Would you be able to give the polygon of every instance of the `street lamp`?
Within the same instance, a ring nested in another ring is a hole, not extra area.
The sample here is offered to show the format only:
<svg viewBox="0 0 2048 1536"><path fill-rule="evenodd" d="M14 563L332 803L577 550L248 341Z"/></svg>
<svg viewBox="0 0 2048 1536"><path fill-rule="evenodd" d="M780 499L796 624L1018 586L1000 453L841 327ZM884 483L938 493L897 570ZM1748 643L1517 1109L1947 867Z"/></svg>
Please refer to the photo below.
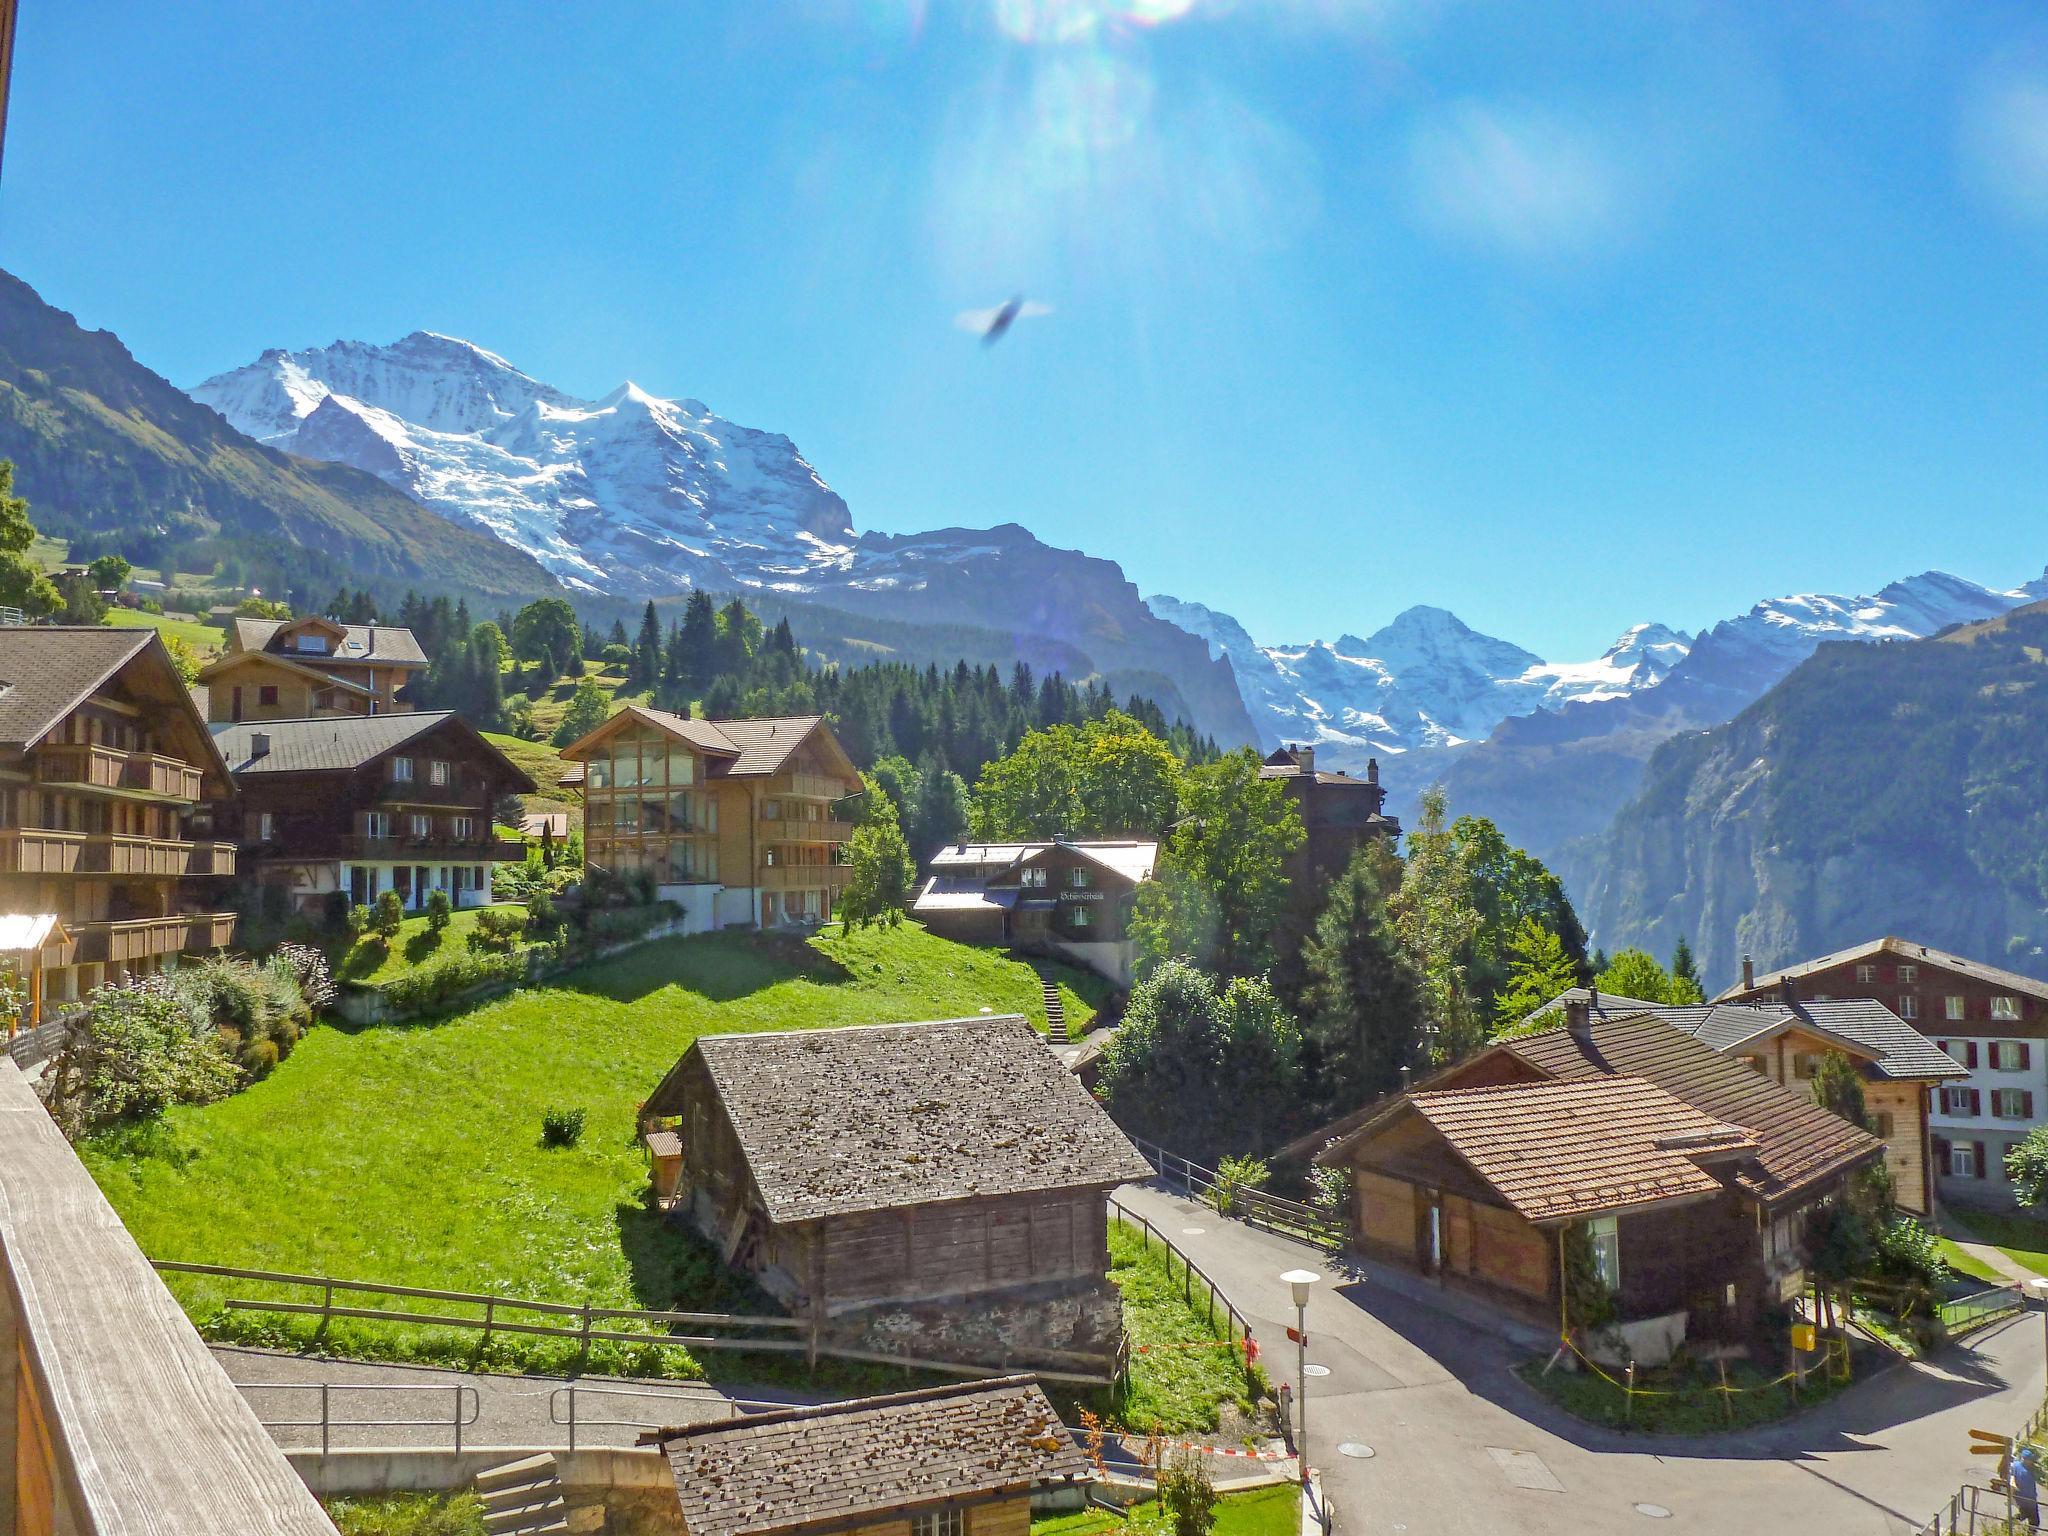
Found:
<svg viewBox="0 0 2048 1536"><path fill-rule="evenodd" d="M2042 1306L2044 1318L2044 1329L2048 1329L2048 1279L2037 1277L2027 1281L2027 1290L2031 1292L2036 1302Z"/></svg>
<svg viewBox="0 0 2048 1536"><path fill-rule="evenodd" d="M1279 1279L1290 1287L1292 1300L1297 1313L1298 1373L1296 1440L1302 1484L1305 1490L1309 1484L1309 1468L1306 1432L1306 1349L1307 1343L1306 1308L1311 1288L1320 1278L1316 1273L1296 1268L1282 1274Z"/></svg>

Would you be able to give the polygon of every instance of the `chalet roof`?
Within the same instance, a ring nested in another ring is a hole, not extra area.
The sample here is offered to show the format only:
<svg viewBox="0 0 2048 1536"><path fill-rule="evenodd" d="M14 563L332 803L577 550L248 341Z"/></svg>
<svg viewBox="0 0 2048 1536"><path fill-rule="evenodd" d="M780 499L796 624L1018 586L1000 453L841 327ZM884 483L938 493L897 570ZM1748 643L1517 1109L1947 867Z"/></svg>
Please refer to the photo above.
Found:
<svg viewBox="0 0 2048 1536"><path fill-rule="evenodd" d="M99 626L37 626L0 626L0 749L28 751L75 709L129 665L154 651L157 677L153 685L146 673L130 674L136 687L185 719L197 750L213 758L208 766L217 773L222 770L203 719L155 629Z"/></svg>
<svg viewBox="0 0 2048 1536"><path fill-rule="evenodd" d="M702 720L640 705L628 705L577 741L562 749L564 758L578 759L586 748L629 721L636 720L681 739L695 749L722 760L714 771L725 777L771 776L780 771L795 752L824 722L821 714L724 720ZM582 774L571 772L560 783L582 783Z"/></svg>
<svg viewBox="0 0 2048 1536"><path fill-rule="evenodd" d="M1502 1042L1496 1049L1509 1052L1550 1077L1566 1081L1613 1075L1641 1076L1706 1115L1749 1129L1758 1139L1757 1155L1740 1170L1737 1182L1765 1204L1777 1204L1880 1154L1883 1144L1878 1139L1730 1055L1720 1053L1650 1012L1592 1023L1583 1036L1561 1028Z"/></svg>
<svg viewBox="0 0 2048 1536"><path fill-rule="evenodd" d="M1965 1075L1965 1068L1909 1024L1875 999L1845 999L1706 1003L1682 1005L1662 1005L1604 994L1598 995L1598 1014L1603 1020L1644 1013L1655 1015L1718 1051L1732 1051L1790 1028L1801 1028L1827 1039L1862 1060L1873 1077L1901 1081L1933 1081ZM1589 1001L1589 989L1572 988L1530 1016L1560 1024L1567 1004Z"/></svg>
<svg viewBox="0 0 2048 1536"><path fill-rule="evenodd" d="M1085 1478L1091 1466L1032 1378L1016 1376L824 1405L776 1410L659 1432L655 1437L670 1464L685 1525L692 1536L749 1536L822 1524L846 1527L889 1512Z"/></svg>
<svg viewBox="0 0 2048 1536"><path fill-rule="evenodd" d="M1125 839L1060 840L1001 843L958 843L939 849L928 862L933 871L945 873L971 869L990 869L992 873L1005 873L1056 850L1071 852L1133 884L1150 879L1157 862L1158 844L1155 840Z"/></svg>
<svg viewBox="0 0 2048 1536"><path fill-rule="evenodd" d="M1848 963L1873 960L1885 955L1909 963L1923 963L2039 999L2048 1000L2048 982L1894 936L1886 936L1755 977L1752 987L1732 986L1719 994L1717 1000L1733 1000L1776 988L1787 979L1796 980Z"/></svg>
<svg viewBox="0 0 2048 1536"><path fill-rule="evenodd" d="M340 625L327 619L323 624L329 631L340 630L341 640L329 653L285 651L270 653L301 659L423 667L429 662L411 630L398 624ZM234 620L231 651L265 651L280 632L302 626L305 620L279 620L239 617Z"/></svg>
<svg viewBox="0 0 2048 1536"><path fill-rule="evenodd" d="M1151 1169L1102 1108L1064 1068L1022 1016L1006 1015L850 1028L702 1036L689 1049L703 1060L770 1218L778 1224L962 1199L1113 1185L1150 1176ZM680 1063L648 1099L647 1112L661 1116L680 1112Z"/></svg>
<svg viewBox="0 0 2048 1536"><path fill-rule="evenodd" d="M368 684L325 669L315 663L329 658L308 655L303 657L289 653L257 651L233 651L220 656L203 668L198 675L202 682L208 682L233 668L255 665L275 668L309 677L324 687L334 687L368 697L374 693Z"/></svg>
<svg viewBox="0 0 2048 1536"><path fill-rule="evenodd" d="M977 881L965 881L934 875L927 879L913 902L912 914L927 914L937 912L979 911L998 912L1014 908L1020 894L1018 887L997 887L992 889Z"/></svg>
<svg viewBox="0 0 2048 1536"><path fill-rule="evenodd" d="M485 755L495 759L512 788L532 792L533 780L454 711L401 711L360 717L324 717L215 723L208 728L235 776L354 771L450 722ZM268 736L270 749L260 757L253 756L255 737Z"/></svg>
<svg viewBox="0 0 2048 1536"><path fill-rule="evenodd" d="M1698 1111L1646 1079L1622 1075L1410 1094L1396 1104L1421 1116L1466 1163L1531 1223L1545 1224L1720 1192L1723 1182L1701 1163L1754 1153L1758 1144L1751 1132ZM1358 1134L1365 1141L1393 1113Z"/></svg>
<svg viewBox="0 0 2048 1536"><path fill-rule="evenodd" d="M49 913L0 913L0 954L38 953L50 944L67 942L68 935L57 915Z"/></svg>

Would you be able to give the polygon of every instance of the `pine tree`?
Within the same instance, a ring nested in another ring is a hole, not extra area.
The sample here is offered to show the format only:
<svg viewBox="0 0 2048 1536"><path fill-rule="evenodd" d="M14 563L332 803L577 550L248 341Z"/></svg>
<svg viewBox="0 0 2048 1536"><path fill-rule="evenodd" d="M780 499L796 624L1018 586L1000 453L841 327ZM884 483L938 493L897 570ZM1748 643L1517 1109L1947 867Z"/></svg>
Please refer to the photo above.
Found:
<svg viewBox="0 0 2048 1536"><path fill-rule="evenodd" d="M1704 1001L1704 991L1692 950L1686 937L1682 933L1676 941L1670 967L1674 993L1672 1001ZM1688 994L1682 997L1675 994Z"/></svg>
<svg viewBox="0 0 2048 1536"><path fill-rule="evenodd" d="M638 633L633 643L633 658L628 670L625 686L629 690L652 689L660 679L662 656L660 623L652 599L646 603Z"/></svg>
<svg viewBox="0 0 2048 1536"><path fill-rule="evenodd" d="M1304 1032L1309 1052L1312 1097L1331 1112L1346 1112L1398 1087L1401 1068L1415 1062L1422 1048L1425 1004L1421 979L1395 934L1370 848L1362 848L1334 883L1304 954L1306 1018Z"/></svg>
<svg viewBox="0 0 2048 1536"><path fill-rule="evenodd" d="M685 606L679 644L681 663L678 681L683 692L692 698L702 695L719 671L719 634L717 610L709 594L700 590L692 593Z"/></svg>

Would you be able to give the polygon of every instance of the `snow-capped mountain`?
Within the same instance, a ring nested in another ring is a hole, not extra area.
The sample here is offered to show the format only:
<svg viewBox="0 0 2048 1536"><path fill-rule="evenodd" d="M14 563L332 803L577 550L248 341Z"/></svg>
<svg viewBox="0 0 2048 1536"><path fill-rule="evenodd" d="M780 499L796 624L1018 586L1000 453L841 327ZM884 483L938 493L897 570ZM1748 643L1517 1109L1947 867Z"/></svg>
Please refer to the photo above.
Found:
<svg viewBox="0 0 2048 1536"><path fill-rule="evenodd" d="M1228 614L1162 594L1146 599L1151 611L1206 640L1213 654L1229 657L1264 744L1298 740L1325 746L1333 763L1426 746L1448 746L1483 737L1503 719L1575 700L1612 697L1656 684L1686 655L1688 636L1655 623L1630 628L1599 659L1578 663L1552 663L1506 641L1478 633L1443 608L1411 607L1368 638L1344 635L1334 642L1261 646Z"/></svg>
<svg viewBox="0 0 2048 1536"><path fill-rule="evenodd" d="M581 400L525 374L504 358L463 340L422 330L387 346L345 341L300 351L273 350L190 391L239 430L277 449L365 469L452 521L485 530L531 555L566 585L620 597L660 596L694 588L771 593L840 611L920 626L966 626L1016 640L1015 655L1080 654L1117 694L1142 693L1227 745L1255 735L1228 664L1212 657L1197 638L1152 615L1115 563L1049 547L1018 525L894 535L855 532L848 508L786 436L732 424L695 400L666 400L626 383L597 400Z"/></svg>
<svg viewBox="0 0 2048 1536"><path fill-rule="evenodd" d="M654 594L688 586L777 587L850 564L855 540L849 511L786 437L734 425L695 400L662 400L627 382L596 401L579 400L526 375L501 357L456 338L417 331L388 347L347 342L295 352L268 350L254 363L207 380L190 392L243 432L275 448L367 469L452 519L480 527L529 552L567 584L594 591Z"/></svg>

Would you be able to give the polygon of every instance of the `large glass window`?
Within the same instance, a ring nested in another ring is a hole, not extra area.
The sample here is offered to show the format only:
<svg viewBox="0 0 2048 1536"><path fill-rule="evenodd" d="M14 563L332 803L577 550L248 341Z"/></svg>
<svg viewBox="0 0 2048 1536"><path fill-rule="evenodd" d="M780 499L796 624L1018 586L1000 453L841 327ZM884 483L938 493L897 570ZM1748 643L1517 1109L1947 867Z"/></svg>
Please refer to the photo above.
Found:
<svg viewBox="0 0 2048 1536"><path fill-rule="evenodd" d="M692 754L678 746L671 746L667 754L668 782L671 787L690 785L695 781L695 760Z"/></svg>
<svg viewBox="0 0 2048 1536"><path fill-rule="evenodd" d="M1611 1291L1618 1290L1621 1283L1618 1229L1618 1218L1611 1216L1594 1217L1587 1225L1595 1271L1602 1283Z"/></svg>
<svg viewBox="0 0 2048 1536"><path fill-rule="evenodd" d="M585 791L604 790L611 788L611 763L609 755L603 752L596 752L585 762Z"/></svg>

